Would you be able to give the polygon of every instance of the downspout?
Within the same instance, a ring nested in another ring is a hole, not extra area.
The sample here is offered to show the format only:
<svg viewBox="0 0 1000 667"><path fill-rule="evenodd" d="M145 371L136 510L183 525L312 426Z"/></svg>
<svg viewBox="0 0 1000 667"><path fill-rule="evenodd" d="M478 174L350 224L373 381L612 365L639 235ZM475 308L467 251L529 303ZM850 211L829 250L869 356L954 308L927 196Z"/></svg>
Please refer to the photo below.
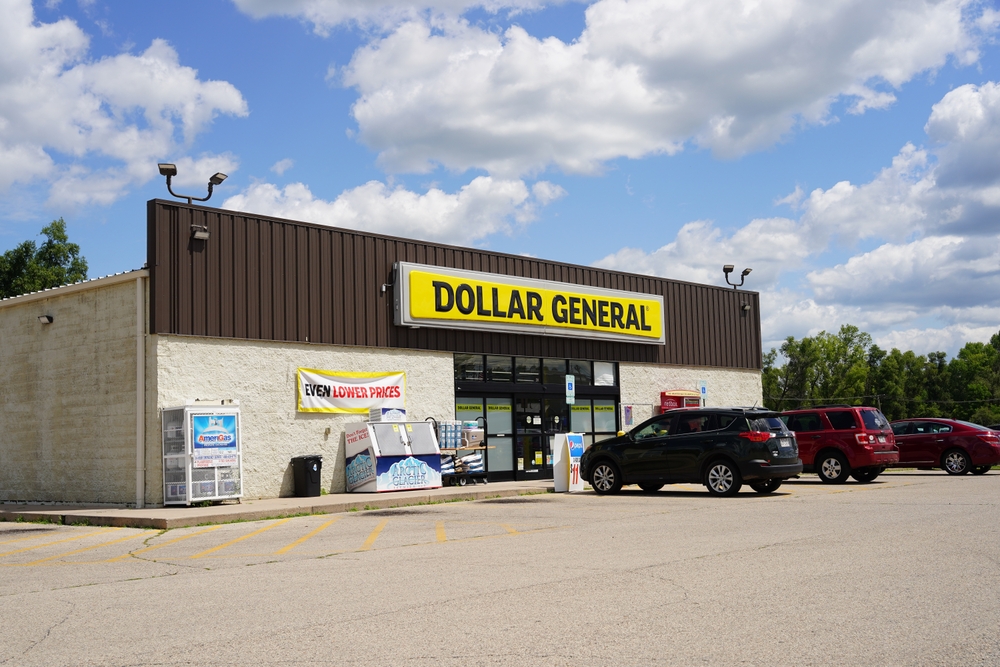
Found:
<svg viewBox="0 0 1000 667"><path fill-rule="evenodd" d="M140 274L136 279L136 508L141 510L144 506L145 486L145 325L144 306L145 296L143 278Z"/></svg>

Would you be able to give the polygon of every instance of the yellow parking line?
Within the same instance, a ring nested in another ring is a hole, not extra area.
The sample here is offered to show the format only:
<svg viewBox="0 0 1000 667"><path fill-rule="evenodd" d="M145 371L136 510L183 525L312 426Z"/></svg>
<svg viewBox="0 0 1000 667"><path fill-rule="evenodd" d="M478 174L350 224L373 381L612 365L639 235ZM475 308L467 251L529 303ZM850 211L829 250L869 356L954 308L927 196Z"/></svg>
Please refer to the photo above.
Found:
<svg viewBox="0 0 1000 667"><path fill-rule="evenodd" d="M390 519L383 519L376 527L367 538L359 551L365 551L370 550L381 532L388 523Z"/></svg>
<svg viewBox="0 0 1000 667"><path fill-rule="evenodd" d="M80 539L90 536L102 534L119 530L119 528L110 528L79 535L69 538L17 550L4 553L0 553L0 557L12 555L36 549L63 543Z"/></svg>
<svg viewBox="0 0 1000 667"><path fill-rule="evenodd" d="M455 542L503 538L513 536L529 535L530 534L552 530L557 530L563 528L568 528L571 526L551 526L553 527L548 527L533 529L522 531L509 532L504 534L500 534L475 536L464 538L453 538L450 542Z"/></svg>
<svg viewBox="0 0 1000 667"><path fill-rule="evenodd" d="M73 555L98 548L115 544L147 535L151 532L159 532L157 531L145 531L145 532L120 538L116 540L87 547L64 553L55 555L40 559L24 564L26 566L34 566L49 561Z"/></svg>
<svg viewBox="0 0 1000 667"><path fill-rule="evenodd" d="M279 550L275 553L279 555L286 553L318 534L340 519L342 517L337 517L323 524L311 532Z"/></svg>
<svg viewBox="0 0 1000 667"><path fill-rule="evenodd" d="M501 524L501 528L502 527L506 530L508 534L515 535L520 533L512 526L508 524Z"/></svg>
<svg viewBox="0 0 1000 667"><path fill-rule="evenodd" d="M13 543L25 541L33 539L39 539L51 536L47 533L43 533L45 534L33 535L4 541L0 541L0 545L8 544Z"/></svg>
<svg viewBox="0 0 1000 667"><path fill-rule="evenodd" d="M126 554L104 561L105 562L117 562L138 554L145 553L163 547L215 530L222 526L217 525L161 543L126 553Z"/></svg>
<svg viewBox="0 0 1000 667"><path fill-rule="evenodd" d="M447 542L446 530L445 532L444 522L440 521L436 523L436 534L437 542Z"/></svg>
<svg viewBox="0 0 1000 667"><path fill-rule="evenodd" d="M290 517L273 523L248 534L225 543L201 552L190 557L192 559L197 559L220 550L267 531L291 520Z"/></svg>

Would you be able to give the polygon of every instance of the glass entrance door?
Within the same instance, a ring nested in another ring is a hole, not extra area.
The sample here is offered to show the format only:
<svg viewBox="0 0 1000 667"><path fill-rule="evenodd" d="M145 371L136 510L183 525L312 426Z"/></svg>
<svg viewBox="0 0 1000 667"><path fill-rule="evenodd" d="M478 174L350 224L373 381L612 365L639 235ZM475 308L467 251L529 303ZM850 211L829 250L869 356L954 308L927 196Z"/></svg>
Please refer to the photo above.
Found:
<svg viewBox="0 0 1000 667"><path fill-rule="evenodd" d="M519 480L551 478L551 456L544 421L543 398L519 397L516 400L515 427L515 452L516 462L515 479Z"/></svg>

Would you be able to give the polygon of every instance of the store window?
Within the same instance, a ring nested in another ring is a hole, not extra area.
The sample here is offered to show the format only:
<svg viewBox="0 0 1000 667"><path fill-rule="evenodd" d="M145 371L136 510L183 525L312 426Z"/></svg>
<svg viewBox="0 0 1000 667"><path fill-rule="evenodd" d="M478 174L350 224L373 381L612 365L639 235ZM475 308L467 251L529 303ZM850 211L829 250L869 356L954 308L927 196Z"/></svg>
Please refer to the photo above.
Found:
<svg viewBox="0 0 1000 667"><path fill-rule="evenodd" d="M511 399L495 398L486 398L487 448L488 469L492 472L513 471L513 415Z"/></svg>
<svg viewBox="0 0 1000 667"><path fill-rule="evenodd" d="M518 357L515 361L516 382L521 383L541 383L541 366L539 358L530 358Z"/></svg>
<svg viewBox="0 0 1000 667"><path fill-rule="evenodd" d="M567 363L565 359L543 359L543 382L546 384L563 384L565 381Z"/></svg>
<svg viewBox="0 0 1000 667"><path fill-rule="evenodd" d="M594 433L617 434L617 425L615 404L615 400L593 400Z"/></svg>
<svg viewBox="0 0 1000 667"><path fill-rule="evenodd" d="M616 386L616 364L613 362L594 362L594 386Z"/></svg>
<svg viewBox="0 0 1000 667"><path fill-rule="evenodd" d="M456 354L454 358L455 368L455 377L456 381L483 381L484 377L483 359L482 355Z"/></svg>
<svg viewBox="0 0 1000 667"><path fill-rule="evenodd" d="M512 357L487 355L486 358L486 380L489 382L513 382L513 361Z"/></svg>
<svg viewBox="0 0 1000 667"><path fill-rule="evenodd" d="M578 360L569 360L569 373L575 377L576 385L580 387L593 385L593 375L592 364L590 361Z"/></svg>
<svg viewBox="0 0 1000 667"><path fill-rule="evenodd" d="M582 433L587 434L593 432L593 421L592 402L589 400L583 400L577 399L570 412L571 426L570 431L577 433Z"/></svg>
<svg viewBox="0 0 1000 667"><path fill-rule="evenodd" d="M483 400L480 398L460 398L456 400L456 419L462 421L476 421L480 418L484 417L483 410Z"/></svg>

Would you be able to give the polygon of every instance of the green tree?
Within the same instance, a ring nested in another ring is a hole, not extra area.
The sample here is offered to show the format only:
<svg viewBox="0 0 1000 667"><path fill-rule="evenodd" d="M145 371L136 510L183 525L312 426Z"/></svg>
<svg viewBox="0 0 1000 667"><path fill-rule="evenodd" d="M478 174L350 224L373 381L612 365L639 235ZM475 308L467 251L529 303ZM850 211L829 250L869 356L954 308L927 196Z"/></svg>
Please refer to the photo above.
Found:
<svg viewBox="0 0 1000 667"><path fill-rule="evenodd" d="M61 218L42 228L42 234L48 238L38 247L34 241L29 240L0 255L0 299L86 280L88 267L85 258L81 256L79 246L68 241L65 221Z"/></svg>
<svg viewBox="0 0 1000 667"><path fill-rule="evenodd" d="M949 364L952 395L956 402L952 411L952 416L958 419L971 420L972 415L980 408L989 406L1000 394L1000 389L997 369L1000 362L1000 350L988 343L969 342L965 344Z"/></svg>

